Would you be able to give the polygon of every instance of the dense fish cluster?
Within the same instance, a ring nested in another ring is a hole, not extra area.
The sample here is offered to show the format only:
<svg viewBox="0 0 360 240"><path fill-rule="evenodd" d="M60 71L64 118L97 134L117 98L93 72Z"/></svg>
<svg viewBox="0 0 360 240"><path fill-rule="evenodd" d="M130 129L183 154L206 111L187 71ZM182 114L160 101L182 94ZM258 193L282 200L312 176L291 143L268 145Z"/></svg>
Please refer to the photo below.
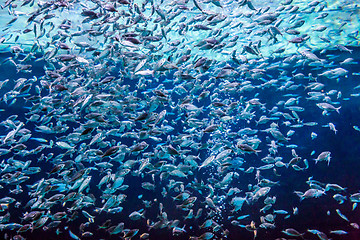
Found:
<svg viewBox="0 0 360 240"><path fill-rule="evenodd" d="M2 14L0 42L2 51L0 146L0 228L3 239L40 239L42 233L50 239L319 239L347 239L360 235L359 220L355 215L360 197L358 190L340 184L325 173L337 163L339 173L347 160L336 155L331 139L337 139L342 130L336 128L347 109L359 110L359 74L355 73L359 58L356 47L359 42L359 7L352 1L305 1L287 0L265 3L253 0L59 0L8 0L1 2ZM355 115L347 131L355 136L353 142L359 142L360 124ZM318 218L325 223L327 217L338 219L326 228L311 223ZM319 214L312 216L311 208Z"/></svg>

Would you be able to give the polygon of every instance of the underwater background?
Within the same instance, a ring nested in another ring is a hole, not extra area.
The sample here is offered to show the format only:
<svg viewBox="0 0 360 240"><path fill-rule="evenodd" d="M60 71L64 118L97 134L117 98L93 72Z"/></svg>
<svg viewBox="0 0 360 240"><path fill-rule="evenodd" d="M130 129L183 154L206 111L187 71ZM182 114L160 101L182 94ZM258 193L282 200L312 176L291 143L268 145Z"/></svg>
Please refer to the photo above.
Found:
<svg viewBox="0 0 360 240"><path fill-rule="evenodd" d="M57 1L16 0L1 2L0 68L0 239L360 239L359 221L360 183L360 128L359 7L355 1L224 1L220 0L160 1Z"/></svg>

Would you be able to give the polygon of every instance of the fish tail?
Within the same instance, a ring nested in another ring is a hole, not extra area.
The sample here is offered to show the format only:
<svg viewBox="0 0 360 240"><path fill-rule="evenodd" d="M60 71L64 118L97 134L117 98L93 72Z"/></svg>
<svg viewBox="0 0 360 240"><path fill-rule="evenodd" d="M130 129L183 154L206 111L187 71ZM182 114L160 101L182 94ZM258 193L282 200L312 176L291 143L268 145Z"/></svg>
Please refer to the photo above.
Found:
<svg viewBox="0 0 360 240"><path fill-rule="evenodd" d="M300 197L300 201L302 201L303 197L302 195L304 194L302 192L294 191L295 194L299 197Z"/></svg>
<svg viewBox="0 0 360 240"><path fill-rule="evenodd" d="M335 108L336 112L340 114L339 110L341 109L341 106L337 108Z"/></svg>

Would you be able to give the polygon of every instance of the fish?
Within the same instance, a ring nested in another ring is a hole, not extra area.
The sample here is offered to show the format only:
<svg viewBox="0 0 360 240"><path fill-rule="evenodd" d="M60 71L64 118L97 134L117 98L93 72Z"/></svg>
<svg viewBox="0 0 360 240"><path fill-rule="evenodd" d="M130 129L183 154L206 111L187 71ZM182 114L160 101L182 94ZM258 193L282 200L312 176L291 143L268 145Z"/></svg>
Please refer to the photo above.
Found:
<svg viewBox="0 0 360 240"><path fill-rule="evenodd" d="M295 225L287 220L309 208L309 204L332 198L340 205L350 201L355 209L360 198L350 182L337 182L327 173L317 182L318 170L333 171L330 161L339 162L337 151L348 141L338 141L346 131L337 118L350 115L356 123L353 104L359 95L353 70L358 65L357 50L359 31L355 28L357 19L356 4L351 1L341 3L341 7L319 1L298 2L290 0L261 3L249 0L227 1L211 0L145 1L60 1L48 2L27 0L19 2L8 0L2 3L1 10L4 21L0 38L1 51L5 53L1 61L4 77L0 79L1 103L0 129L0 188L4 191L0 203L0 229L11 232L14 239L22 239L22 234L38 239L42 228L52 238L63 236L74 239L91 238L105 234L126 239L152 239L162 232L169 238L206 239L232 238L234 230L244 235L250 232L255 240L267 233L271 239L272 229L285 237L302 238L311 233L322 239L328 239L327 234L346 235L345 230L315 230L312 221ZM338 208L334 211L347 222L353 213L342 214ZM277 200L280 196L289 198L289 207ZM356 148L348 147L347 154L356 156ZM347 171L345 167L336 169L340 176ZM339 149L331 148L329 143L335 141ZM360 130L352 123L354 135ZM315 164L308 160L316 153ZM330 213L337 207L325 206ZM304 180L303 173L313 177ZM302 183L307 187L296 191ZM327 135L328 128L336 134ZM344 154L344 166L348 158Z"/></svg>
<svg viewBox="0 0 360 240"><path fill-rule="evenodd" d="M243 151L246 152L252 152L256 154L259 152L261 152L261 150L256 150L254 149L250 146L246 144L239 144L237 147Z"/></svg>
<svg viewBox="0 0 360 240"><path fill-rule="evenodd" d="M314 189L310 189L303 193L301 192L294 192L300 197L300 201L304 200L302 199L311 198L317 198L325 194L326 194L324 190Z"/></svg>
<svg viewBox="0 0 360 240"><path fill-rule="evenodd" d="M325 103L317 103L319 104L315 104L321 109L325 111L323 112L331 111L335 111L340 114L339 109L340 111L341 106L337 108L332 105L333 104Z"/></svg>
<svg viewBox="0 0 360 240"><path fill-rule="evenodd" d="M329 166L330 163L331 157L331 155L330 157L331 153L332 152L327 151L323 151L325 152L320 153L316 159L314 159L316 163L320 161L327 161Z"/></svg>
<svg viewBox="0 0 360 240"><path fill-rule="evenodd" d="M336 209L336 213L343 219L348 222L349 222L348 218L343 214L341 212L339 209Z"/></svg>
<svg viewBox="0 0 360 240"><path fill-rule="evenodd" d="M302 237L303 234L304 236L304 233L301 233L296 230L292 228L289 228L282 231L282 232L287 235L289 236Z"/></svg>
<svg viewBox="0 0 360 240"><path fill-rule="evenodd" d="M110 156L116 153L120 148L120 146L114 146L110 147L107 151L106 149L105 153L101 156L104 157Z"/></svg>

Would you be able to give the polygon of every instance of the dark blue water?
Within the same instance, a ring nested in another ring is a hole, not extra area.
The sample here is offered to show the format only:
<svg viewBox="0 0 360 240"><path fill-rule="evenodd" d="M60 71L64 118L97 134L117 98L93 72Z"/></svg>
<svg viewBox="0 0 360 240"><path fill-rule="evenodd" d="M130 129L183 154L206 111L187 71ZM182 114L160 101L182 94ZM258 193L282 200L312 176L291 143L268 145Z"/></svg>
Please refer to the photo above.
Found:
<svg viewBox="0 0 360 240"><path fill-rule="evenodd" d="M317 122L318 126L297 128L293 128L294 132L289 143L297 145L296 153L309 162L309 168L304 171L296 171L290 168L277 168L277 176L270 170L261 171L261 177L280 182L272 188L268 196L277 196L273 209L282 209L291 213L296 206L299 213L285 220L282 214L275 218L276 229L258 229L257 239L272 239L287 237L281 231L288 228L293 228L303 233L310 229L316 229L326 233L334 239L360 239L360 231L351 227L349 223L338 216L334 209L339 209L352 223L359 223L359 207L352 211L352 203L348 200L343 204L338 204L331 196L336 193L332 191L319 198L306 199L300 202L294 191L306 191L309 187L305 182L311 177L323 183L335 183L347 188L343 195L348 196L359 191L360 167L360 132L354 130L353 125L360 126L360 102L358 97L351 97L350 94L358 92L352 88L359 85L360 76L351 74L359 71L358 65L343 66L349 72L347 78L341 77L340 81L318 77L317 81L325 84L325 92L334 89L342 92L342 98L337 100L341 106L340 113L332 112L324 117L314 101L306 100L307 92L303 86L308 84L308 79L294 80L301 87L292 91L281 91L275 86L242 93L228 93L218 92L218 100L230 99L235 102L241 99L246 101L255 97L265 104L267 110L256 109L256 116L249 121L236 118L225 126L235 132L247 127L259 130L257 135L261 142L258 149L263 151L257 155L253 154L241 155L245 162L240 166L235 164L228 170L240 174L229 185L243 191L237 196L244 196L249 184L256 184L255 171L249 175L238 168L260 167L265 164L259 160L266 156L269 142L268 135L260 130L268 129L268 124L256 125L255 121L284 98L283 94L296 94L300 96L298 105L304 107L305 111L298 113L303 122ZM120 192L128 197L122 204L123 212L115 214L94 212L94 206L82 208L96 217L95 222L85 229L95 234L90 239L120 239L121 234L111 235L103 229L98 230L98 226L110 219L113 226L123 221L127 229L140 228L139 234L132 239L139 239L140 233L150 232L150 239L187 239L191 236L198 236L207 231L213 232L218 239L225 238L224 231L228 230L227 239L253 239L253 233L237 226L232 225L231 221L242 215L251 215L245 220L238 221L245 226L252 220L259 226L264 197L252 204L245 203L241 211L232 214L231 198L215 203L222 207L222 211L212 218L221 226L218 232L198 228L209 216L210 211L204 202L209 193L208 189L195 189L190 186L197 182L215 185L225 176L218 173L217 167L213 166L199 170L195 169L186 178L170 177L161 181L159 174L155 174L155 191L141 189L141 182L152 182L153 176L147 169L141 177L131 173L126 176L124 183L130 187ZM4 186L0 191L0 197L10 196L20 203L20 208L10 203L9 210L11 215L10 222L21 223L22 214L31 210L23 208L30 199L28 186L47 176L53 167L52 161L38 160L51 154L56 155L67 152L56 147L44 149L40 154L31 154L25 157L11 153L0 156L2 162L12 158L23 161L32 160L31 166L41 166L41 172L30 176L29 180L21 184L23 192L19 194L8 193L16 186ZM165 197L160 193L168 184L170 179L181 181L197 200L192 208L195 214L200 207L205 211L199 219L184 219L188 212L178 209L172 198L178 194L173 189L168 191ZM56 234L56 229L38 229L20 234L27 239L71 239L68 228L79 237L79 226L87 220L78 209L78 217L71 221L63 220L59 227L60 233ZM0 92L2 96L13 89L16 80L20 78L31 78L35 76L39 79L44 75L44 61L32 61L32 73L17 73L15 67L7 62L0 65L1 81L9 79L8 84ZM16 102L12 104L0 100L0 123L12 115L18 115L17 119L25 123L33 103L25 99L35 94L35 85L40 85L40 80L36 80L30 91L30 96L16 98ZM173 236L170 228L148 230L147 218L154 222L158 220L160 202L162 204L169 220L180 220L179 228L185 226L186 233L179 236ZM189 114L182 110L174 110L174 115L167 114L166 119L175 130L169 133L171 140L183 132ZM35 131L36 123L28 122L24 127L32 131L32 137L56 141L72 133L73 129L79 127L79 123L65 122L69 129L63 133L43 134ZM102 169L91 171L90 195L94 197L96 207L102 207L101 196L105 186L100 189L96 186L105 173ZM151 90L164 81L165 89L171 90L175 84L164 80L176 78L171 74L161 77L147 86L146 93L138 91L137 97L145 100L148 95L153 96ZM207 141L213 139L212 134L204 134L200 141L202 149L181 148L191 150L188 154L199 155L201 162L209 156L211 146L206 146ZM153 201L151 207L145 209L145 218L135 221L129 220L129 213L145 208L141 200ZM199 107L205 107L196 119L209 119L212 110L206 107L212 103L207 99L193 103ZM288 70L288 72L316 75L322 73L323 69L315 70L307 66ZM116 141L131 147L136 139L108 136L102 141ZM324 162L315 163L314 159L323 151L331 151L331 160L329 166ZM278 147L278 154L287 162L292 158L290 148ZM56 98L62 107L66 106L63 101L69 99L67 91L56 93ZM170 93L172 102L179 105L188 94L180 94ZM280 70L270 70L264 77L267 80L280 78ZM351 55L347 53L333 51L328 53L339 55L334 64L335 65ZM42 144L30 138L25 144L28 150L34 149ZM169 102L160 103L156 113L166 109L168 113L173 112ZM69 215L74 214L58 204L48 210L53 214L59 211L66 211ZM159 143L150 139L145 139L149 146L146 152L153 152ZM122 84L129 85L129 93L136 89L135 80L125 79ZM340 229L347 231L348 235L342 236L330 235L328 231ZM78 169L93 167L93 163L85 161L74 165ZM124 162L128 160L140 160L142 155L126 154ZM331 121L338 131L336 135L326 127L322 127ZM253 85L261 85L263 81L242 76L238 77L247 80L251 80ZM77 122L84 123L88 110L83 110ZM290 129L279 121L279 130L284 134ZM110 130L108 126L101 126L90 134L94 136L101 130ZM15 236L17 231L3 231L0 236ZM216 79L212 92L217 92L222 79ZM215 189L215 196L226 195L227 190ZM358 48L351 56L355 61L360 61ZM136 123L132 130L139 132L143 127L142 123ZM227 138L223 132L222 140L236 144L236 139ZM75 155L64 155L63 162L75 159ZM123 163L113 162L113 172L120 168ZM319 239L310 233L305 233L304 239ZM4 126L0 126L1 135L6 135L8 131ZM316 132L319 136L311 141L310 132ZM159 136L166 144L169 136L163 134ZM211 72L202 77L205 81L213 76ZM117 76L119 69L115 68L109 75ZM117 114L119 121L127 120L126 116ZM174 163L178 164L183 161L176 155ZM41 97L48 95L49 90L42 90ZM65 113L71 113L71 107L65 107ZM1 59L6 59L9 55L3 52ZM91 138L78 143L89 144ZM56 126L56 116L50 120ZM132 171L140 166L138 161ZM105 90L101 93L111 93L111 90ZM56 190L45 197L56 194ZM311 155L312 150L316 151L315 155ZM65 207L72 206L70 201ZM44 110L44 116L50 112ZM326 58L318 53L319 58ZM240 113L235 110L234 116ZM235 159L235 153L230 156Z"/></svg>

